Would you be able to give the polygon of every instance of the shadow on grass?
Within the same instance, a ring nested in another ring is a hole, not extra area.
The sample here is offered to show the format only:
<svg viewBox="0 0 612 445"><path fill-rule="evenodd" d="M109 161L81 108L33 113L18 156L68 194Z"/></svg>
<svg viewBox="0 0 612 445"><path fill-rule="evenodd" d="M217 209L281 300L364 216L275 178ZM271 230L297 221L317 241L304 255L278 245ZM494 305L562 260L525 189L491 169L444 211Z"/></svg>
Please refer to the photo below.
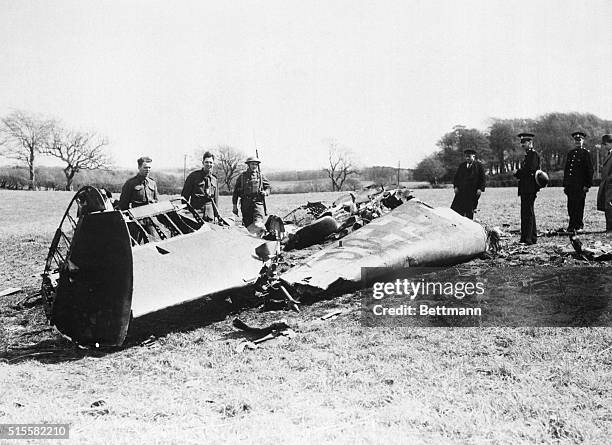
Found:
<svg viewBox="0 0 612 445"><path fill-rule="evenodd" d="M143 344L152 338L160 338L172 333L189 332L223 320L229 315L237 313L245 309L253 308L261 305L261 301L254 298L247 288L238 292L228 292L198 299L136 318L131 320L127 336L121 347L94 347L84 348L77 345L46 324L42 306L33 309L40 313L28 325L23 331L4 339L0 339L0 360L10 364L16 364L31 360L47 364L51 364L79 360L86 357L100 357ZM12 311L11 315L19 315L19 311Z"/></svg>
<svg viewBox="0 0 612 445"><path fill-rule="evenodd" d="M5 352L0 354L0 359L9 364L17 364L33 360L45 364L55 364L70 361L74 361L79 360L85 357L101 357L107 354L109 351L101 349L83 349L63 337L57 335L52 338L46 338L34 344L23 347L10 348Z"/></svg>
<svg viewBox="0 0 612 445"><path fill-rule="evenodd" d="M158 338L173 333L189 332L226 319L229 315L236 314L245 309L254 308L261 305L261 301L251 295L248 288L238 291L226 292L188 302L136 318L131 321L127 337L124 343L124 348L138 345L152 337Z"/></svg>
<svg viewBox="0 0 612 445"><path fill-rule="evenodd" d="M554 269L543 268L508 268L478 272L478 278L487 283L487 292L482 299L466 299L453 302L452 306L470 307L477 306L482 307L483 316L456 316L384 317L373 320L361 319L363 326L458 327L478 326L483 327L575 327L612 325L611 297L612 275L608 268L572 268ZM258 317L257 323L278 321L278 314L270 311L287 310L283 305L262 305L262 300L253 297L250 287L240 290L202 298L140 317L131 321L127 337L122 347L110 347L82 349L44 326L44 321L36 314L36 323L29 323L26 330L11 337L4 348L0 338L0 359L10 364L33 360L47 364L78 360L87 357L101 357L118 351L140 346L173 333L185 333L209 326L245 310L259 307L270 316ZM343 296L329 293L316 297L303 297L301 308L325 301L342 302ZM352 301L361 298L362 308L366 313L371 302L371 289L349 294ZM257 334L238 331L224 334L227 339L257 339ZM432 307L445 302L440 297L414 301ZM458 280L452 269L447 269L448 277L443 273L437 274L437 279L453 281ZM391 299L385 301L391 306L397 306L407 301ZM247 323L254 321L252 311L242 315ZM26 340L30 343L24 347L18 346Z"/></svg>
<svg viewBox="0 0 612 445"><path fill-rule="evenodd" d="M274 311L290 311L283 302L265 302L254 297L250 287L237 291L227 292L201 298L139 317L131 320L127 336L121 347L82 348L61 335L57 331L45 324L44 315L37 324L30 325L28 330L9 339L4 349L0 343L0 360L10 364L17 364L30 360L46 364L53 364L78 360L88 357L101 357L120 351L140 346L173 333L187 333L213 324L250 309L259 308L259 312L275 314L271 317L263 317L268 322L277 321L278 317ZM327 294L317 298L309 297L302 299L302 307L325 301L344 301L343 296ZM242 339L251 340L261 337L259 333L237 331L224 334L226 339ZM30 343L26 346L19 346L27 337ZM252 314L243 314L249 320ZM39 309L42 315L42 305Z"/></svg>

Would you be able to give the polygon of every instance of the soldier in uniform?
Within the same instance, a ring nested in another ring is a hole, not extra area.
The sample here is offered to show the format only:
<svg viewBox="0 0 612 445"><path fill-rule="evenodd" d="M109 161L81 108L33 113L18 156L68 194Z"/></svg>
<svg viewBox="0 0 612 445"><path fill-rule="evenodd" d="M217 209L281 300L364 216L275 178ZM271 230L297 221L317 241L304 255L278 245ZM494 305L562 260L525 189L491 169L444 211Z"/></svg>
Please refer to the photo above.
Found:
<svg viewBox="0 0 612 445"><path fill-rule="evenodd" d="M137 160L138 164L138 174L126 181L122 189L119 201L119 209L126 210L132 207L136 207L156 202L158 201L158 195L157 186L155 180L149 176L151 168L152 159L149 157L142 157Z"/></svg>
<svg viewBox="0 0 612 445"><path fill-rule="evenodd" d="M612 234L612 134L606 134L602 136L602 147L608 150L601 167L601 180L597 196L597 210L605 212L606 227L606 231L608 234Z"/></svg>
<svg viewBox="0 0 612 445"><path fill-rule="evenodd" d="M244 226L247 227L254 223L263 226L266 213L264 208L265 196L270 195L270 185L267 179L261 174L259 165L260 161L255 157L249 157L245 162L248 166L247 170L240 175L236 182L232 198L233 208L233 213L238 216L238 199L240 199L240 207Z"/></svg>
<svg viewBox="0 0 612 445"><path fill-rule="evenodd" d="M579 131L572 133L575 143L575 148L568 152L565 166L563 183L564 191L568 198L567 207L569 218L568 232L582 230L584 226L583 217L586 194L592 185L592 180L594 171L590 154L584 146L584 141L586 137L586 133Z"/></svg>
<svg viewBox="0 0 612 445"><path fill-rule="evenodd" d="M534 134L530 133L519 133L520 145L525 149L525 157L519 169L515 172L514 176L519 179L518 192L521 202L521 233L520 242L529 245L537 243L537 231L534 205L537 193L539 188L536 182L535 175L536 171L540 169L540 157L533 147L533 142Z"/></svg>
<svg viewBox="0 0 612 445"><path fill-rule="evenodd" d="M465 162L461 163L454 177L454 191L455 195L450 208L461 215L473 220L475 208L476 209L480 195L485 189L485 173L482 164L476 160L476 152L470 149L464 150Z"/></svg>
<svg viewBox="0 0 612 445"><path fill-rule="evenodd" d="M202 163L202 169L191 172L186 179L181 194L191 205L195 209L200 212L204 220L210 221L219 216L217 211L218 207L218 200L219 196L217 178L212 172L214 161L214 154L208 151L204 153Z"/></svg>

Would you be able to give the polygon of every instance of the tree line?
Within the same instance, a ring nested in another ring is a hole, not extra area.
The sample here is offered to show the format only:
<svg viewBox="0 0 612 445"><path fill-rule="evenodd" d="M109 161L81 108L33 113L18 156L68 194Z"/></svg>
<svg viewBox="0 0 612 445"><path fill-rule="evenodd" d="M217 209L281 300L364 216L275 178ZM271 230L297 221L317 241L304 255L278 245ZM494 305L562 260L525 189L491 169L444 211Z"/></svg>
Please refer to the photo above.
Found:
<svg viewBox="0 0 612 445"><path fill-rule="evenodd" d="M108 144L108 140L95 132L76 130L67 127L60 121L21 111L15 111L0 119L0 153L8 158L19 161L27 167L29 175L28 180L28 186L31 190L36 188L36 167L39 155L57 158L64 163L63 172L65 179L65 189L70 191L76 174L84 170L109 169L112 163L110 156L106 153L105 148Z"/></svg>
<svg viewBox="0 0 612 445"><path fill-rule="evenodd" d="M27 174L20 168L0 168L0 188L22 189L27 188L34 190L38 188L57 189L60 182L65 190L88 184L103 187L110 191L119 191L129 173L115 169L111 157L107 152L108 139L92 131L75 130L56 119L22 111L14 111L0 119L0 155L17 161L26 168ZM268 178L274 181L297 182L282 191L291 192L355 189L360 188L362 179L385 185L412 178L407 169L402 171L388 167L370 167L359 169L354 154L350 148L341 145L334 139L328 139L327 167L319 170L271 173ZM208 149L200 148L195 151L191 165L192 169L199 168L203 153L208 150L215 154L214 172L218 178L221 193L231 193L236 179L245 169L246 153L228 145L219 145ZM185 166L182 172L154 172L161 193L179 193L187 171ZM38 168L40 156L57 158L64 163L60 180L57 168ZM322 180L328 180L328 186L322 185ZM310 184L299 183L310 180Z"/></svg>
<svg viewBox="0 0 612 445"><path fill-rule="evenodd" d="M540 153L542 166L554 178L554 172L562 170L567 152L574 147L570 134L579 129L587 133L586 147L590 149L594 165L598 166L603 156L598 145L601 134L612 132L612 121L602 119L592 114L568 113L550 113L534 119L490 119L490 126L484 131L457 124L436 143L437 150L422 160L414 170L380 166L358 168L354 153L333 139L328 140L328 152L327 167L319 170L272 172L267 175L270 180L297 183L282 191L291 192L355 189L364 181L388 185L415 180L429 182L433 185L452 182L458 165L462 162L464 149L474 149L492 179L500 185L513 185L512 173L519 165L524 155L516 135L524 131L535 132L534 148ZM21 111L15 111L0 119L0 155L19 161L27 169L27 175L20 169L0 168L0 188L56 188L61 181L63 189L72 190L74 186L89 184L107 188L112 191L119 190L129 173L113 169L112 159L106 151L108 140L95 132L75 130L67 127L60 121ZM245 169L246 153L228 145L219 145L208 149L199 148L194 153L192 168L199 168L204 151L213 151L216 160L214 169L222 193L231 193L236 179ZM172 172L154 172L162 193L179 193L186 173L178 169ZM37 169L39 156L55 157L63 162L60 180L57 169Z"/></svg>
<svg viewBox="0 0 612 445"><path fill-rule="evenodd" d="M598 166L598 160L603 158L600 146L601 135L612 131L612 121L602 119L592 114L570 113L562 113L554 112L532 119L503 119L491 118L489 127L484 131L459 125L455 126L438 141L436 151L422 160L415 169L415 179L429 182L433 184L452 182L456 171L463 158L463 150L470 149L476 150L478 159L484 164L488 174L498 178L504 186L524 157L524 152L520 147L519 141L516 135L521 132L531 132L535 134L534 148L540 155L542 169L551 173L563 169L567 153L574 147L571 133L578 130L584 131L588 136L585 141L593 159L593 165Z"/></svg>

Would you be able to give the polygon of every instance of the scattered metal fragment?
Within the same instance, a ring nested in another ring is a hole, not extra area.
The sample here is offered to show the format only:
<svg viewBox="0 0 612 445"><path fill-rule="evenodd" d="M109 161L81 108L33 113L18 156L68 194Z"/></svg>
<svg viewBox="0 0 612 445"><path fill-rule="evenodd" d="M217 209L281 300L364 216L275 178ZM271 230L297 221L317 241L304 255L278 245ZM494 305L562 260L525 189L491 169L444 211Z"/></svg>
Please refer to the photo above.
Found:
<svg viewBox="0 0 612 445"><path fill-rule="evenodd" d="M285 336L289 338L293 338L297 335L288 325L285 320L273 323L270 325L262 328L252 327L243 322L236 317L233 321L233 326L252 335L261 335L263 336L253 340L242 339L236 346L236 352L242 352L246 349L257 349L259 344L264 342L281 336Z"/></svg>
<svg viewBox="0 0 612 445"><path fill-rule="evenodd" d="M259 259L265 262L276 256L280 251L280 245L278 241L269 241L262 244L255 249L255 252Z"/></svg>
<svg viewBox="0 0 612 445"><path fill-rule="evenodd" d="M342 314L343 314L343 310L339 309L337 309L332 311L331 311L324 315L319 318L322 320L326 320L330 319L333 320L335 319Z"/></svg>
<svg viewBox="0 0 612 445"><path fill-rule="evenodd" d="M42 296L40 291L39 291L29 295L17 302L15 305L10 307L17 310L27 309L44 303Z"/></svg>
<svg viewBox="0 0 612 445"><path fill-rule="evenodd" d="M151 335L145 340L140 343L140 346L149 346L153 344L157 341L157 338L153 335Z"/></svg>
<svg viewBox="0 0 612 445"><path fill-rule="evenodd" d="M248 325L238 318L235 318L232 323L234 327L241 330L252 334L259 335L265 335L290 329L290 326L283 320L271 324L265 327L253 327Z"/></svg>
<svg viewBox="0 0 612 445"><path fill-rule="evenodd" d="M298 305L300 303L294 299L283 285L279 286L285 297L290 308L291 308L297 312L300 312Z"/></svg>
<svg viewBox="0 0 612 445"><path fill-rule="evenodd" d="M499 227L495 227L487 230L487 251L493 253L493 254L497 253L502 250L502 239L503 233Z"/></svg>
<svg viewBox="0 0 612 445"><path fill-rule="evenodd" d="M606 245L605 246L601 243L598 244L596 248L591 248L585 246L580 238L576 235L572 235L570 238L571 243L578 256L588 261L607 261L612 260L612 246Z"/></svg>
<svg viewBox="0 0 612 445"><path fill-rule="evenodd" d="M99 400L92 403L89 408L84 409L79 413L93 416L99 416L106 415L110 413L110 411L105 400Z"/></svg>
<svg viewBox="0 0 612 445"><path fill-rule="evenodd" d="M598 234L604 234L606 231L586 231L581 229L576 231L568 231L564 228L557 228L559 229L549 230L539 235L546 237L561 236L572 236L577 235Z"/></svg>
<svg viewBox="0 0 612 445"><path fill-rule="evenodd" d="M18 292L22 290L21 288L16 288L13 287L0 291L0 297L7 296Z"/></svg>

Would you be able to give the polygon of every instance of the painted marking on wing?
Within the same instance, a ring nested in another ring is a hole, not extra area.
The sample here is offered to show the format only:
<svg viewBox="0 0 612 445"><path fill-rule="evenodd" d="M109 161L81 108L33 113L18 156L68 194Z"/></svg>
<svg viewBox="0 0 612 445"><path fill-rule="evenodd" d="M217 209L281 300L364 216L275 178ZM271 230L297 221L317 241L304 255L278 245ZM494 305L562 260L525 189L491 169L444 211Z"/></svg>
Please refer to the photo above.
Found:
<svg viewBox="0 0 612 445"><path fill-rule="evenodd" d="M421 232L421 229L417 227L411 226L407 226L403 228L402 227L401 232L405 233L412 239L423 239L423 235L417 232Z"/></svg>
<svg viewBox="0 0 612 445"><path fill-rule="evenodd" d="M370 225L380 226L382 225L386 225L393 222L404 224L405 224L405 220L392 215L387 215L385 216L377 219L371 222Z"/></svg>
<svg viewBox="0 0 612 445"><path fill-rule="evenodd" d="M398 241L405 241L405 238L397 234L393 233L391 233L381 238L381 239L385 244L389 244L394 243Z"/></svg>

